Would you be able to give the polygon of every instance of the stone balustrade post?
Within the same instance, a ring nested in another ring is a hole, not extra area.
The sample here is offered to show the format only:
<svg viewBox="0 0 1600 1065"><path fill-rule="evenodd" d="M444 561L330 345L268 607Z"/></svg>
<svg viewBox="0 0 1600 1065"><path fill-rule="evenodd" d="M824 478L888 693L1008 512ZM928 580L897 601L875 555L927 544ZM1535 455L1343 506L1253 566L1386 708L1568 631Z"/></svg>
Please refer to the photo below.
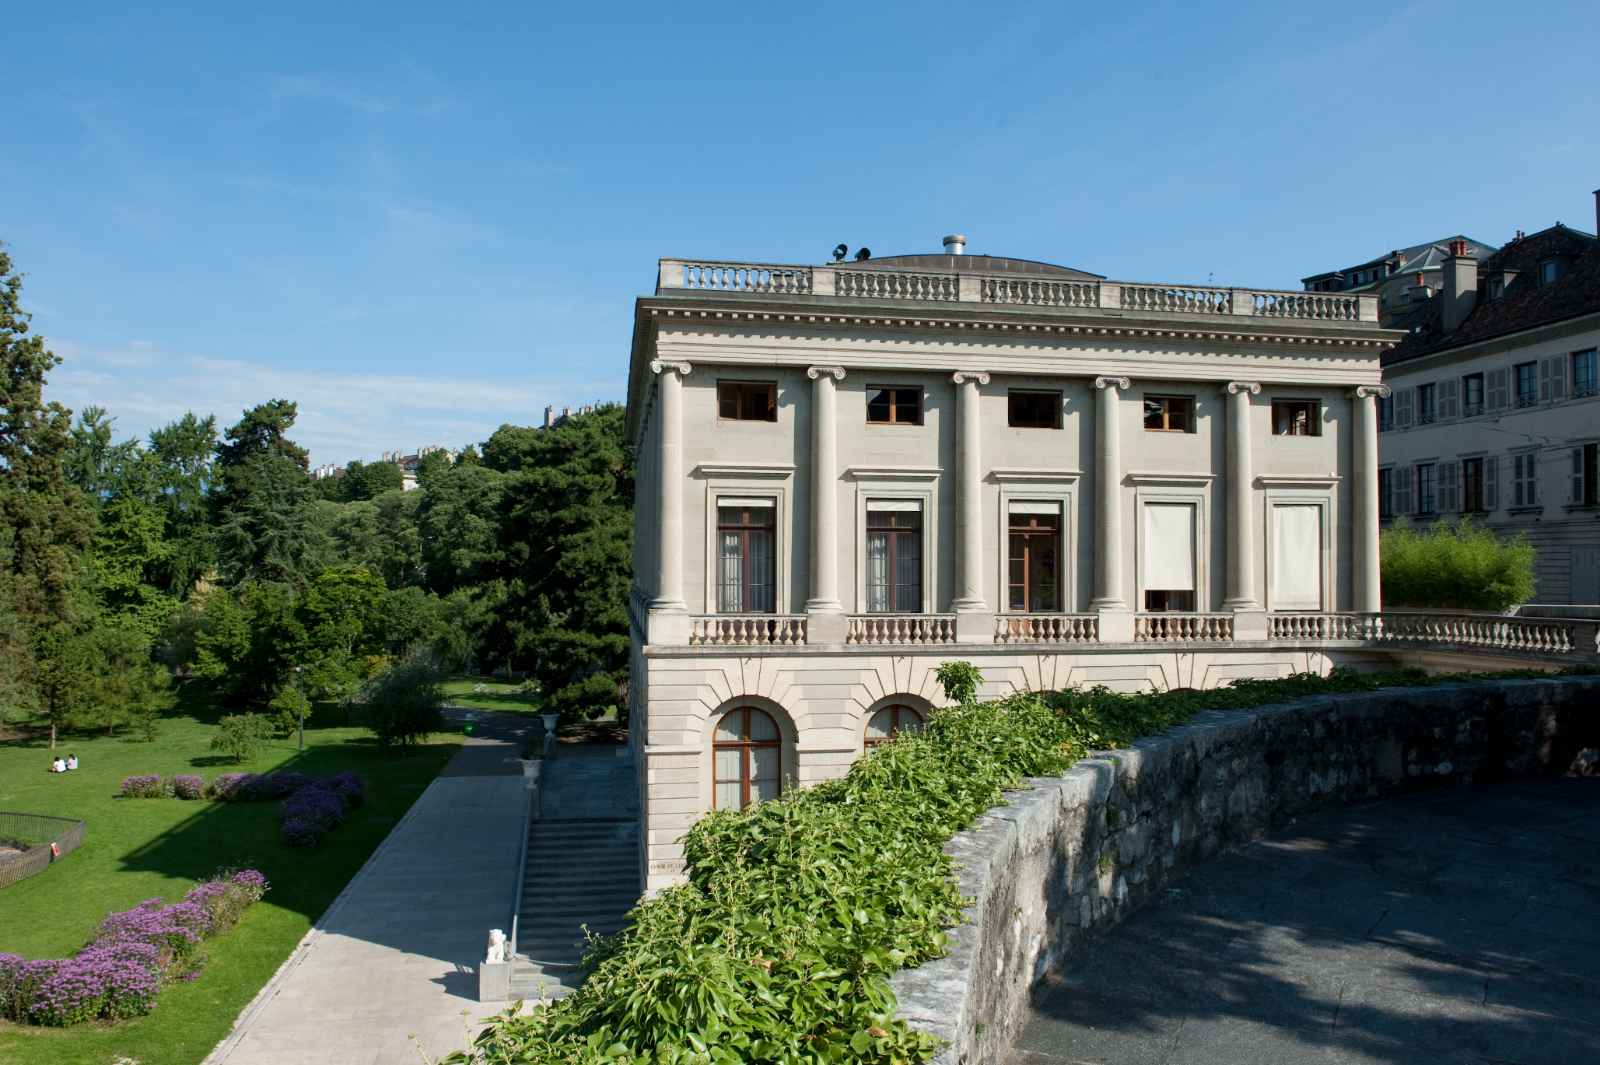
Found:
<svg viewBox="0 0 1600 1065"><path fill-rule="evenodd" d="M1250 397L1260 393L1261 385L1253 382L1230 382L1222 388L1227 404L1226 431L1227 517L1226 587L1223 608L1234 613L1234 640L1266 640L1268 633L1268 622L1256 589L1258 562L1256 551L1251 421L1252 409Z"/></svg>
<svg viewBox="0 0 1600 1065"><path fill-rule="evenodd" d="M1094 378L1093 384L1098 393L1096 408L1095 496L1096 512L1095 541L1095 595L1089 607L1098 614L1099 637L1102 642L1131 642L1133 638L1133 617L1123 592L1123 577L1122 464L1120 454L1119 408L1121 395L1132 384L1127 377L1102 377Z"/></svg>
<svg viewBox="0 0 1600 1065"><path fill-rule="evenodd" d="M845 377L846 371L840 366L812 366L805 371L812 382L812 427L810 484L812 517L810 555L811 593L806 603L808 643L842 645L846 639L848 625L839 595L838 580L838 548L836 383Z"/></svg>
<svg viewBox="0 0 1600 1065"><path fill-rule="evenodd" d="M986 372L958 371L951 376L958 389L957 418L957 553L956 596L952 605L957 615L957 643L992 642L994 634L994 613L984 598L982 585L983 571L981 434L979 385L988 385L991 376Z"/></svg>
<svg viewBox="0 0 1600 1065"><path fill-rule="evenodd" d="M661 379L659 392L661 437L657 491L658 513L658 565L655 597L650 601L647 639L654 644L682 644L688 642L689 622L683 587L683 496L684 490L682 380L692 370L689 362L658 359L651 362L649 369Z"/></svg>
<svg viewBox="0 0 1600 1065"><path fill-rule="evenodd" d="M1353 413L1353 502L1352 558L1354 610L1361 613L1379 613L1382 608L1379 544L1380 535L1379 494L1379 453L1376 399L1391 392L1386 385L1368 385L1355 388L1351 393Z"/></svg>

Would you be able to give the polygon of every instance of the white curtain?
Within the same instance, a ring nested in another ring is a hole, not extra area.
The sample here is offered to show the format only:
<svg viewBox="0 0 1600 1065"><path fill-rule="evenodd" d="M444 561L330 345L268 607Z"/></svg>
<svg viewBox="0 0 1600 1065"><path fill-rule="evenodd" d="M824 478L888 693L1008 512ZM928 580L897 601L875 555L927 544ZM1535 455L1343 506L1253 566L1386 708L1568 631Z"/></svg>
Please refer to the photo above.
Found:
<svg viewBox="0 0 1600 1065"><path fill-rule="evenodd" d="M1276 610L1319 610L1323 609L1322 586L1323 561L1322 556L1321 507L1314 505L1276 505L1272 511L1273 563L1269 592L1272 608Z"/></svg>
<svg viewBox="0 0 1600 1065"><path fill-rule="evenodd" d="M1195 507L1191 504L1164 504L1146 503L1143 509L1143 533L1142 572L1144 589L1154 591L1195 591Z"/></svg>

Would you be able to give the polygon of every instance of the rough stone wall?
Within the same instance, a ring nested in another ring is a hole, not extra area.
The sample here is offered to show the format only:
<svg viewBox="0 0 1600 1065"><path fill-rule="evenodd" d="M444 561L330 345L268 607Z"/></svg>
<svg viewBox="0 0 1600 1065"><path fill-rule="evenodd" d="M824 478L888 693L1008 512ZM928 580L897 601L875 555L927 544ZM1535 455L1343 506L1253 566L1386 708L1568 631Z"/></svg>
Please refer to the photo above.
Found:
<svg viewBox="0 0 1600 1065"><path fill-rule="evenodd" d="M1035 983L1093 936L1144 904L1189 867L1324 805L1413 788L1459 785L1502 777L1563 772L1582 747L1600 746L1600 676L1482 683L1323 696L1252 710L1206 712L1166 733L1079 763L1059 778L1038 778L950 841L946 851L956 859L962 893L973 899L964 924L953 930L949 956L893 978L902 1017L949 1040L940 1065L975 1065L1003 1060Z"/></svg>

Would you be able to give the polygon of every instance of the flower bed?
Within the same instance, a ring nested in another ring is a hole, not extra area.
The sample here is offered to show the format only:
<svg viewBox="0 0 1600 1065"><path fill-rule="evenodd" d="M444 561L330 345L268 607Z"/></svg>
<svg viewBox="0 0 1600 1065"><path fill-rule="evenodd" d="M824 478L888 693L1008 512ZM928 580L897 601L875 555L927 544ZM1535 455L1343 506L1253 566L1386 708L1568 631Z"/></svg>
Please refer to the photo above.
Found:
<svg viewBox="0 0 1600 1065"><path fill-rule="evenodd" d="M144 901L132 909L108 915L90 942L72 958L28 960L14 954L0 954L0 1017L20 1023L63 1027L97 1019L119 1019L146 1014L152 1009L161 988L174 980L195 978L204 964L200 943L231 928L248 908L269 890L264 876L256 870L244 870L198 884L180 902L170 905L157 898Z"/></svg>
<svg viewBox="0 0 1600 1065"><path fill-rule="evenodd" d="M125 777L121 783L120 793L123 798L160 798L165 796L161 775L156 774L142 774Z"/></svg>
<svg viewBox="0 0 1600 1065"><path fill-rule="evenodd" d="M286 770L265 774L236 772L217 775L208 786L200 775L178 774L164 780L155 774L129 776L122 781L121 795L126 798L161 798L198 799L206 797L234 802L284 800L281 816L281 839L288 846L311 846L344 821L348 811L363 804L366 784L357 773L347 770L326 778L313 777L299 772Z"/></svg>

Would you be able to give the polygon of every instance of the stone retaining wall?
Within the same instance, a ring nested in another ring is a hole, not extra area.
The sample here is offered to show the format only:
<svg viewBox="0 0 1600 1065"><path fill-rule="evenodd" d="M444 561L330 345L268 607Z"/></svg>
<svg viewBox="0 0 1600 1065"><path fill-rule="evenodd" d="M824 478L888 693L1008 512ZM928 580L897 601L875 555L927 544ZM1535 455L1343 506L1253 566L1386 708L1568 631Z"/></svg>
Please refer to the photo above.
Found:
<svg viewBox="0 0 1600 1065"><path fill-rule="evenodd" d="M1182 727L1079 763L1059 778L1037 778L952 840L945 850L956 859L962 893L974 899L961 926L951 931L950 955L893 978L903 1018L950 1041L939 1065L985 1065L1004 1059L1036 981L1059 967L1069 953L1149 900L1187 868L1322 806L1407 789L1565 771L1581 748L1600 746L1600 676L1489 682L1323 696L1249 710L1204 712Z"/></svg>

